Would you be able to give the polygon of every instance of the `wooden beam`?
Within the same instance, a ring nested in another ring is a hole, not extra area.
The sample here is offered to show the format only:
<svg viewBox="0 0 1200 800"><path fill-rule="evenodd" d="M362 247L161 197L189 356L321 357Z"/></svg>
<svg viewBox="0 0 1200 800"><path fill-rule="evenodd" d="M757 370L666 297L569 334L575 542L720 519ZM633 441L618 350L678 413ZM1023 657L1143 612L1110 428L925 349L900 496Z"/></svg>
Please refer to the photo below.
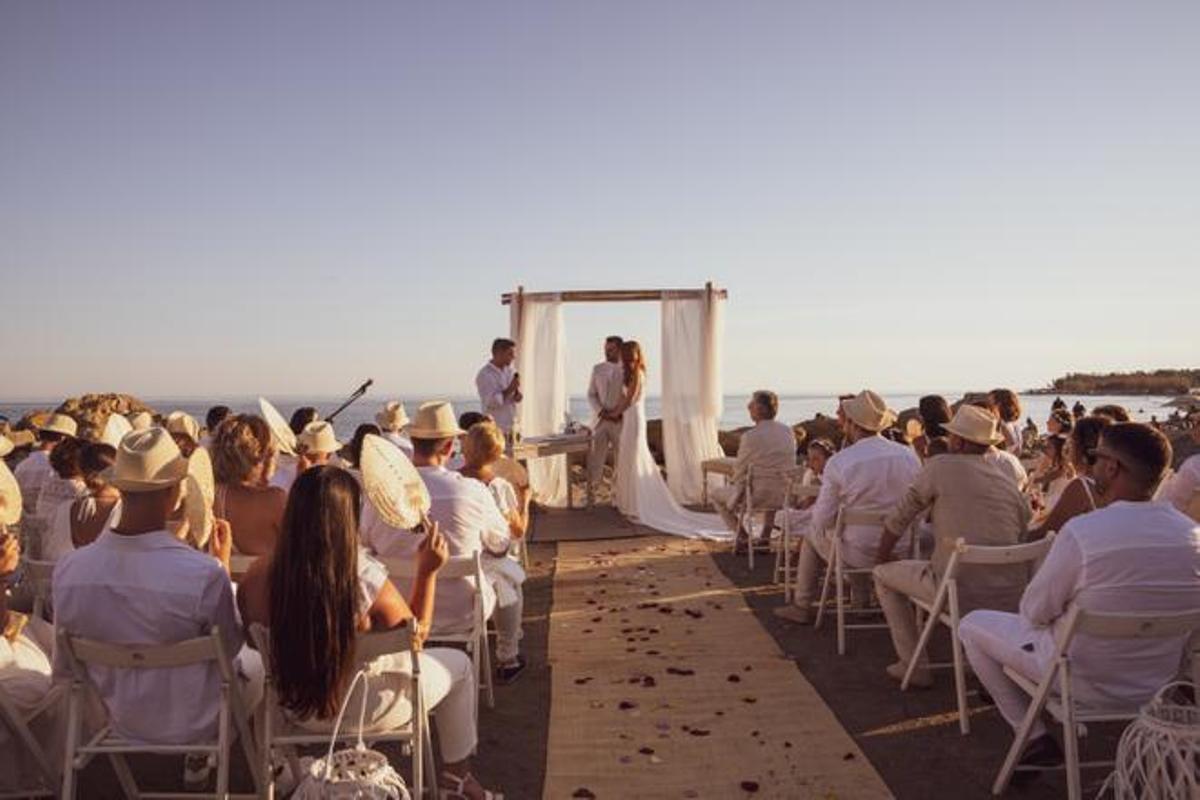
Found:
<svg viewBox="0 0 1200 800"><path fill-rule="evenodd" d="M556 292L523 292L523 299L538 301L550 300L557 296L562 302L573 303L616 302L658 301L669 295L682 298L690 297L705 298L711 295L725 300L728 295L727 290L712 288L710 284L703 289L665 290L579 290ZM505 293L500 296L503 305L511 305L516 293Z"/></svg>

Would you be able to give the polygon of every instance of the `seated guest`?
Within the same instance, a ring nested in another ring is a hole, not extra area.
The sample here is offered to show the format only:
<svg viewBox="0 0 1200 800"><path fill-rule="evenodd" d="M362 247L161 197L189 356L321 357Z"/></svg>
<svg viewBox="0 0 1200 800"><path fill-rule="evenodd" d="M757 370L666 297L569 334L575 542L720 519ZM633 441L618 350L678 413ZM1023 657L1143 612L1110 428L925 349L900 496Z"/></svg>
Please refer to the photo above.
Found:
<svg viewBox="0 0 1200 800"><path fill-rule="evenodd" d="M881 513L891 509L909 487L920 470L920 462L912 448L886 440L879 434L895 421L895 415L879 395L869 390L841 403L845 423L845 447L830 458L825 466L818 498L808 513L807 525L802 530L802 542L793 604L773 610L777 616L801 624L809 623L815 586L821 562L830 559L833 544L831 530L841 509ZM849 526L844 533L842 553L848 568L865 568L873 565L880 546L878 527ZM859 585L858 594L865 595L865 586Z"/></svg>
<svg viewBox="0 0 1200 800"><path fill-rule="evenodd" d="M289 420L289 427L298 438L308 425L320 419L317 411L314 407L302 406L294 410Z"/></svg>
<svg viewBox="0 0 1200 800"><path fill-rule="evenodd" d="M962 619L959 634L971 666L1011 727L1020 726L1030 700L1004 672L1006 666L1037 682L1047 673L1056 643L1056 626L1074 605L1090 611L1163 613L1200 609L1200 526L1169 505L1149 502L1171 459L1171 446L1162 434L1145 425L1122 422L1103 429L1091 472L1101 509L1074 517L1059 530L1047 557L1025 591L1017 614L990 610L973 611ZM1175 677L1182 660L1187 636L1170 639L1094 639L1080 634L1070 648L1072 696L1080 705L1127 711L1135 710ZM1037 721L1021 764L1046 765L1061 761L1061 752L1041 721Z"/></svg>
<svg viewBox="0 0 1200 800"><path fill-rule="evenodd" d="M1163 490L1162 499L1170 503L1184 513L1193 513L1200 491L1200 453L1188 457L1169 480ZM1189 431L1192 442L1200 446L1200 417L1196 417L1190 424Z"/></svg>
<svg viewBox="0 0 1200 800"><path fill-rule="evenodd" d="M1022 451L1022 439L1020 427L1020 419L1022 411L1019 399L1011 389L1000 388L991 390L988 396L994 411L1000 419L1001 423L999 430L1004 440L999 446L1012 455L1019 457Z"/></svg>
<svg viewBox="0 0 1200 800"><path fill-rule="evenodd" d="M817 438L810 442L806 449L806 463L800 486L805 487L819 487L828 461L838 450L828 438ZM806 509L815 504L816 497L801 498L797 505L798 509Z"/></svg>
<svg viewBox="0 0 1200 800"><path fill-rule="evenodd" d="M281 537L272 555L256 560L239 585L238 600L243 619L269 628L272 669L281 705L303 727L321 731L332 727L356 669L354 648L359 631L395 629L411 622L423 640L429 630L434 611L436 575L449 556L442 534L425 536L416 554L416 575L407 601L388 578L385 567L359 546L357 531L361 501L359 485L349 473L337 467L318 465L300 474L289 496ZM470 774L468 760L476 745L474 674L468 655L455 649L430 648L419 651L421 687L425 707L436 715L439 743L445 771L440 782L445 797L482 798L485 792ZM409 722L413 700L407 694L412 668L410 652L382 656L372 663L365 731L385 731Z"/></svg>
<svg viewBox="0 0 1200 800"><path fill-rule="evenodd" d="M452 406L446 402L435 401L420 405L409 430L414 446L414 462L431 496L430 520L438 523L448 543L451 557L485 552L501 556L507 553L511 544L510 522L504 518L487 488L482 483L446 468L457 438L464 433L456 424ZM521 637L521 603L497 608L495 588L486 580L479 590L487 617L495 615L498 674L502 681L512 681L524 667L518 644ZM439 582L435 630L461 630L471 624L470 616L475 588L467 578ZM382 556L412 556L412 535L374 542Z"/></svg>
<svg viewBox="0 0 1200 800"><path fill-rule="evenodd" d="M1074 423L1074 419L1069 412L1065 408L1057 408L1052 411L1047 421L1047 434L1052 436L1055 435L1068 435L1072 430Z"/></svg>
<svg viewBox="0 0 1200 800"><path fill-rule="evenodd" d="M112 446L101 443L87 443L81 450L79 464L86 493L73 501L61 503L50 524L42 550L43 560L56 561L71 551L89 544L107 527L119 521L120 493L106 481L106 472L115 462L116 450Z"/></svg>
<svg viewBox="0 0 1200 800"><path fill-rule="evenodd" d="M390 401L375 415L376 422L382 432L382 436L400 448L411 461L413 454L412 443L403 432L409 424L409 418L402 403L398 401Z"/></svg>
<svg viewBox="0 0 1200 800"><path fill-rule="evenodd" d="M51 473L44 482L38 497L36 514L49 526L61 504L69 504L86 492L80 462L84 442L76 438L70 438L59 443L50 454Z"/></svg>
<svg viewBox="0 0 1200 800"><path fill-rule="evenodd" d="M928 457L928 442L932 439L944 436L943 425L951 420L951 413L950 408L945 398L939 395L929 395L919 398L918 413L922 427L922 433L912 441L913 448L922 461Z"/></svg>
<svg viewBox="0 0 1200 800"><path fill-rule="evenodd" d="M1067 437L1058 435L1044 437L1041 444L1042 456L1031 478L1031 492L1035 514L1033 526L1040 525L1055 505L1065 488L1075 476L1074 468L1066 458L1066 447Z"/></svg>
<svg viewBox="0 0 1200 800"><path fill-rule="evenodd" d="M30 454L19 463L12 472L21 490L24 515L21 528L23 541L35 548L39 547L43 532L49 522L36 514L43 485L55 474L50 462L50 455L61 442L75 438L77 425L74 419L66 415L55 413L37 431L37 445ZM32 551L26 555L37 557L36 553Z"/></svg>
<svg viewBox="0 0 1200 800"><path fill-rule="evenodd" d="M332 425L326 421L316 421L308 424L297 437L297 475L314 466L328 465L343 445L337 438Z"/></svg>
<svg viewBox="0 0 1200 800"><path fill-rule="evenodd" d="M741 526L740 517L747 504L747 486L754 471L770 477L755 479L753 503L757 507L782 507L786 477L783 473L796 467L796 437L791 427L776 420L778 409L778 397L773 391L759 390L753 393L746 407L753 425L742 434L739 441L734 470L729 485L713 488L709 493L715 508L731 531L737 535L736 551L742 552L749 541L747 531ZM772 519L764 523L765 530L770 530Z"/></svg>
<svg viewBox="0 0 1200 800"><path fill-rule="evenodd" d="M1019 543L1030 518L1030 507L1019 489L985 457L999 436L997 429L999 420L985 409L964 404L945 428L950 441L951 453L928 460L885 523L874 572L876 590L889 626L898 661L887 668L887 674L898 680L902 679L919 638L910 596L931 602L957 539L976 545L1007 546ZM1015 608L1028 576L1025 566L999 567L962 567L957 574L961 605L965 608ZM934 543L933 561L913 560L892 561L895 545L918 518L931 508ZM929 686L932 682L924 653L911 681L916 686Z"/></svg>
<svg viewBox="0 0 1200 800"><path fill-rule="evenodd" d="M178 503L188 464L165 429L154 427L126 435L117 452L111 482L121 493L121 522L102 532L93 544L65 555L56 566L52 586L57 628L78 636L114 643L167 644L201 636L218 627L226 653L237 654L243 642L228 572L229 528L219 521L212 534L218 557L196 551L167 531L167 519ZM117 734L132 740L164 744L183 744L217 737L221 673L215 663L149 670L91 667L91 675ZM68 665L56 651L55 674L64 677Z"/></svg>
<svg viewBox="0 0 1200 800"><path fill-rule="evenodd" d="M1070 411L1075 420L1078 420L1087 415L1087 408L1081 403L1083 402L1077 400Z"/></svg>
<svg viewBox="0 0 1200 800"><path fill-rule="evenodd" d="M966 404L981 409L998 420L997 434L993 439L992 443L984 454L985 461L994 464L998 467L1014 481L1019 490L1024 491L1028 485L1028 474L1019 458L1011 452L1000 447L1004 444L1003 424L998 415L995 404L990 400L984 401L973 401Z"/></svg>
<svg viewBox="0 0 1200 800"><path fill-rule="evenodd" d="M199 441L199 445L207 449L210 448L217 429L222 422L232 414L231 410L228 406L222 405L217 405L208 409L205 420L205 428L203 436Z"/></svg>
<svg viewBox="0 0 1200 800"><path fill-rule="evenodd" d="M1059 530L1072 517L1094 510L1098 506L1090 471L1095 462L1093 452L1104 429L1112 424L1111 419L1103 416L1088 416L1076 422L1064 446L1064 457L1076 475L1062 490L1057 500L1037 524L1031 527L1027 538L1031 541L1042 539L1048 532Z"/></svg>
<svg viewBox="0 0 1200 800"><path fill-rule="evenodd" d="M246 414L231 417L221 424L212 447L213 470L217 485L213 514L228 521L232 527L235 552L249 555L260 555L269 553L278 537L287 495L286 491L269 483L274 470L276 453L269 427L261 417Z"/></svg>
<svg viewBox="0 0 1200 800"><path fill-rule="evenodd" d="M183 411L173 411L166 418L165 427L172 436L185 458L189 458L199 445L200 439L200 431L199 424L195 418Z"/></svg>
<svg viewBox="0 0 1200 800"><path fill-rule="evenodd" d="M446 464L446 469L457 472L461 471L465 463L465 459L462 450L463 441L465 438L465 432L470 430L476 424L486 421L495 423L493 418L489 415L474 411L467 411L458 416L458 426L464 433L455 441L455 451Z"/></svg>
<svg viewBox="0 0 1200 800"><path fill-rule="evenodd" d="M312 407L300 407L295 410L289 420L289 427L296 439L297 453L277 452L274 472L270 479L270 485L288 491L299 473L303 471L304 467L301 462L299 439L308 425L319 419L316 409Z"/></svg>

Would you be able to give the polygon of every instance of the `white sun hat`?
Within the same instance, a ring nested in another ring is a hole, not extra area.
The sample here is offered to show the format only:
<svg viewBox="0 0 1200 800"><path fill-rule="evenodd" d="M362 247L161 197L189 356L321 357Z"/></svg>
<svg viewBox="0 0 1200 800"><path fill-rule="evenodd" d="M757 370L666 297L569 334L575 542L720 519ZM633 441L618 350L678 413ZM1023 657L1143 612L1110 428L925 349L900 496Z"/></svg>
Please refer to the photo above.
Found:
<svg viewBox="0 0 1200 800"><path fill-rule="evenodd" d="M408 433L410 438L429 439L444 439L457 437L465 433L458 426L453 407L448 401L428 401L419 407L409 427Z"/></svg>
<svg viewBox="0 0 1200 800"><path fill-rule="evenodd" d="M170 487L182 481L187 473L188 463L167 431L160 427L152 427L144 430L131 432L121 440L113 466L107 472L108 482L124 493L132 493L156 491Z"/></svg>
<svg viewBox="0 0 1200 800"><path fill-rule="evenodd" d="M39 429L43 432L52 432L61 434L65 436L76 437L78 430L78 426L75 420L71 417L65 414L59 413L54 413L45 424Z"/></svg>
<svg viewBox="0 0 1200 800"><path fill-rule="evenodd" d="M197 420L193 416L182 411L177 410L170 413L166 419L166 428L170 433L182 434L191 439L193 443L198 443L200 439L200 426Z"/></svg>
<svg viewBox="0 0 1200 800"><path fill-rule="evenodd" d="M381 429L386 432L398 431L409 425L410 421L403 405L400 401L388 401L374 418Z"/></svg>
<svg viewBox="0 0 1200 800"><path fill-rule="evenodd" d="M1003 435L999 433L998 428L999 418L986 409L974 405L964 404L956 411L953 419L948 423L944 423L942 427L946 431L968 441L982 445L997 445L1004 441Z"/></svg>
<svg viewBox="0 0 1200 800"><path fill-rule="evenodd" d="M117 448L124 436L133 430L132 425L126 417L116 413L110 414L100 437L100 441L113 447Z"/></svg>
<svg viewBox="0 0 1200 800"><path fill-rule="evenodd" d="M874 391L864 390L854 397L842 402L841 407L846 417L860 427L873 432L879 432L891 426L897 418L895 412L890 409L884 399Z"/></svg>
<svg viewBox="0 0 1200 800"><path fill-rule="evenodd" d="M298 448L311 453L335 453L345 445L337 439L334 429L328 421L319 420L307 424L296 440Z"/></svg>

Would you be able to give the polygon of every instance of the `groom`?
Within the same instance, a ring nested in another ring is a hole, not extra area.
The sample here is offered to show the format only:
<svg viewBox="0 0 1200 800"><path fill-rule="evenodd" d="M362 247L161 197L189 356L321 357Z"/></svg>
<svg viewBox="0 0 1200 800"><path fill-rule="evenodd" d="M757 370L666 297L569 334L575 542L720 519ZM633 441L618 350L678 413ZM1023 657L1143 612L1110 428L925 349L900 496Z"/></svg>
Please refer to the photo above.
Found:
<svg viewBox="0 0 1200 800"><path fill-rule="evenodd" d="M605 361L594 365L588 391L588 400L594 414L591 448L588 459L589 480L594 491L601 480L604 466L611 448L615 465L622 426L620 416L610 413L621 403L623 390L623 368L619 359L623 342L620 336L608 336L605 341L604 349Z"/></svg>

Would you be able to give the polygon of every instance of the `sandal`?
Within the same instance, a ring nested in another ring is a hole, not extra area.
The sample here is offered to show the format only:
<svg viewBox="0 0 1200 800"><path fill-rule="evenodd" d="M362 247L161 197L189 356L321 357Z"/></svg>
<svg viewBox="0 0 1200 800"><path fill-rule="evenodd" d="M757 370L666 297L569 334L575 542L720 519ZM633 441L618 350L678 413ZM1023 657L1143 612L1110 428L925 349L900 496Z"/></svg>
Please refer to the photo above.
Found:
<svg viewBox="0 0 1200 800"><path fill-rule="evenodd" d="M471 800L465 789L469 781L475 780L473 775L469 772L460 777L445 771L441 773L439 792L440 800ZM480 787L483 792L482 796L483 800L503 800L503 795Z"/></svg>

